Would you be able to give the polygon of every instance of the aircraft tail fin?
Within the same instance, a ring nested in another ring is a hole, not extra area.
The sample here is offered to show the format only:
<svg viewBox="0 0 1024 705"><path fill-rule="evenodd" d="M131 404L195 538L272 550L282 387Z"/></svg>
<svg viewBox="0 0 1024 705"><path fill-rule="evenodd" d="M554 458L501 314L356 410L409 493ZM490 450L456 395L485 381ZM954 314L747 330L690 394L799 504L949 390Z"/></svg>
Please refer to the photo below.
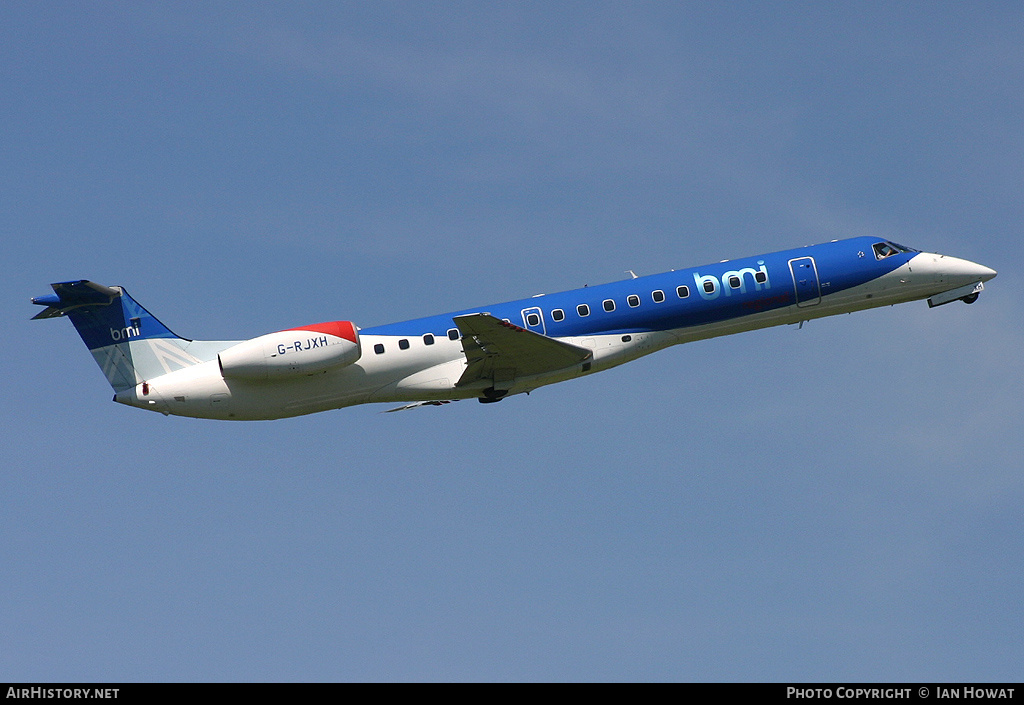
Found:
<svg viewBox="0 0 1024 705"><path fill-rule="evenodd" d="M32 320L65 316L70 319L115 391L132 388L143 381L205 361L189 352L192 341L178 337L127 294L123 287L108 287L86 280L52 283L53 294L32 298L32 303L47 307Z"/></svg>

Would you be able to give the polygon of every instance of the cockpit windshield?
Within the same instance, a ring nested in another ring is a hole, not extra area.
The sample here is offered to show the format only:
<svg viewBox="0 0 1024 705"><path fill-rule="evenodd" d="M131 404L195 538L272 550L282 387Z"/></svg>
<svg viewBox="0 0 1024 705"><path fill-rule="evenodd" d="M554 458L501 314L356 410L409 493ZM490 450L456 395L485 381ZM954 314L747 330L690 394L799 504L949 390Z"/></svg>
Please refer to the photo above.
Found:
<svg viewBox="0 0 1024 705"><path fill-rule="evenodd" d="M917 250L889 241L874 243L873 250L877 260L881 260L894 255L901 253L917 252Z"/></svg>
<svg viewBox="0 0 1024 705"><path fill-rule="evenodd" d="M897 243L890 241L887 242L901 252L909 253L914 252L919 252L921 251L914 248L907 247Z"/></svg>

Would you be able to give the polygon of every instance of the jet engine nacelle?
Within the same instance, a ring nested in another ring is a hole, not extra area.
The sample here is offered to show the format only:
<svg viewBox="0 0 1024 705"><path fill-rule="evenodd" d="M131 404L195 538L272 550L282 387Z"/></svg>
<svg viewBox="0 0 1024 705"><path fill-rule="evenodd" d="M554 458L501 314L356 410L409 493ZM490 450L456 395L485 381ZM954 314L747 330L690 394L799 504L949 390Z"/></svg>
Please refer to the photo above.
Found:
<svg viewBox="0 0 1024 705"><path fill-rule="evenodd" d="M335 321L296 328L265 335L240 343L219 353L218 360L223 378L257 381L314 374L353 363L360 358L361 350L357 328L350 321Z"/></svg>

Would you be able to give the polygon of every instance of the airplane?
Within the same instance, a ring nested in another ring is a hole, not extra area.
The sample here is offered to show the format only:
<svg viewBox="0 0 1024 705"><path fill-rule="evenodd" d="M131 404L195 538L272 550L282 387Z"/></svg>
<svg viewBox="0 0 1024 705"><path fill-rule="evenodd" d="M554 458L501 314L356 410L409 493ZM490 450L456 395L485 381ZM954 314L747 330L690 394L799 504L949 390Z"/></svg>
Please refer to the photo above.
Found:
<svg viewBox="0 0 1024 705"><path fill-rule="evenodd" d="M488 404L541 387L605 370L677 344L873 308L924 299L933 307L957 301L972 303L997 271L967 260L919 251L881 238L858 237L816 245L581 288L368 328L359 328L350 321L334 321L300 326L241 341L199 341L177 337L120 287L79 280L51 284L54 293L31 300L46 308L32 319L68 316L116 393L115 402L168 415L227 420L262 420L292 417L365 403L404 403L394 411L473 398Z"/></svg>

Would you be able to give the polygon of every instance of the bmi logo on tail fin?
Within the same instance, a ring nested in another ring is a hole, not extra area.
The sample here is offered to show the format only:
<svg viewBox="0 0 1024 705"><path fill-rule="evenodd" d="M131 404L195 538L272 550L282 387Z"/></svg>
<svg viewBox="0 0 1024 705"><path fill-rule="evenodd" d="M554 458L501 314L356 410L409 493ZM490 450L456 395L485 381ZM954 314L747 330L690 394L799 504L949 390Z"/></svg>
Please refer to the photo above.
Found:
<svg viewBox="0 0 1024 705"><path fill-rule="evenodd" d="M54 294L33 298L32 303L48 307L33 319L68 316L115 391L131 388L144 381L203 361L187 352L190 341L177 336L127 294L122 287L108 287L86 280L52 283Z"/></svg>

